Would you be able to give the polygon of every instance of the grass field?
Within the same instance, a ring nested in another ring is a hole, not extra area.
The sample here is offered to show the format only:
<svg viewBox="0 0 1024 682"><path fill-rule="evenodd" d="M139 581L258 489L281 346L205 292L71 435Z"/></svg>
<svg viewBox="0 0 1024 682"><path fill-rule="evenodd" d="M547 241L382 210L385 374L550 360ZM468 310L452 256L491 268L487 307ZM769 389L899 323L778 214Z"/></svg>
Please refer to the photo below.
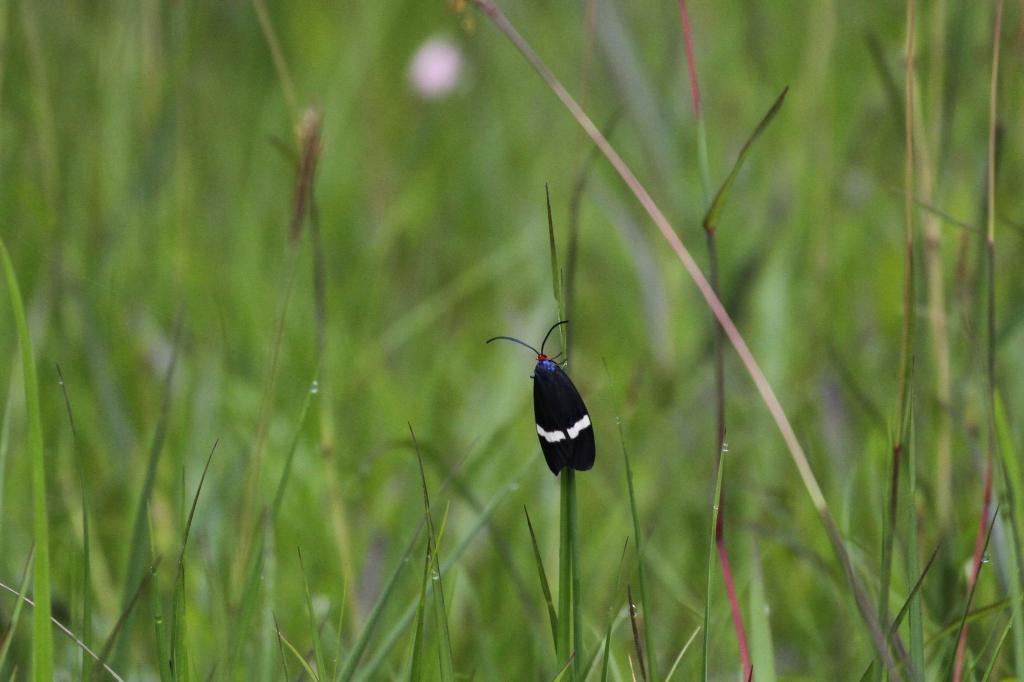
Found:
<svg viewBox="0 0 1024 682"><path fill-rule="evenodd" d="M1024 680L1024 465L1024 278L1024 154L1024 6L1020 2L842 3L519 1L328 3L297 1L56 3L0 0L0 594L0 680L391 680ZM598 451L593 470L550 475L537 441L531 404L534 359L523 347L483 342L507 334L534 345L563 316L572 322L550 338L589 407Z"/></svg>

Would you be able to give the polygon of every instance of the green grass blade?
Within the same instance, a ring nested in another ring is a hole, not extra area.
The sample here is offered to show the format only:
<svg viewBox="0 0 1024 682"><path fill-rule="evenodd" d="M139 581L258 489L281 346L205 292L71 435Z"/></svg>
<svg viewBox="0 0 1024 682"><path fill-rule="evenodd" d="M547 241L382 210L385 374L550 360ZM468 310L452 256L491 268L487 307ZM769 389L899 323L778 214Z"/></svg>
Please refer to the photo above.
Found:
<svg viewBox="0 0 1024 682"><path fill-rule="evenodd" d="M713 578L715 561L717 520L719 511L717 502L721 497L721 490L724 472L725 460L725 452L718 459L718 464L713 504L709 538L706 583L706 593L703 626L702 681L707 682L709 676L710 654L709 650L710 644L710 618L712 599Z"/></svg>
<svg viewBox="0 0 1024 682"><path fill-rule="evenodd" d="M426 598L432 577L438 569L436 559L436 548L440 546L447 524L450 505L448 503L437 538L432 543L428 543L424 566L417 612L417 627L414 636L414 642L412 662L410 669L410 680L418 680L422 678L423 670L422 658L423 652L423 640L425 629ZM440 616L435 613L435 622L439 628L443 628L442 636L447 634L447 613ZM444 671L444 657L445 645L443 641L439 646L442 665ZM450 652L450 639L446 646ZM440 583L440 576L436 579ZM439 602L442 607L444 602Z"/></svg>
<svg viewBox="0 0 1024 682"><path fill-rule="evenodd" d="M977 608L969 613L965 622L969 625L979 622L997 615L1005 611L1009 606L1008 601L1004 599ZM926 648L934 646L957 633L961 623L961 616L957 616L957 618L940 629L929 635L925 642Z"/></svg>
<svg viewBox="0 0 1024 682"><path fill-rule="evenodd" d="M301 549L297 548L299 562L302 575L305 599L314 650L315 659L317 666L317 679L326 675L326 668L321 639L317 622L314 610L306 572L302 556Z"/></svg>
<svg viewBox="0 0 1024 682"><path fill-rule="evenodd" d="M182 317L179 315L176 325L171 355L163 376L161 394L160 411L149 450L147 466L141 490L136 505L121 603L122 614L127 614L129 618L132 610L129 606L137 593L140 586L147 579L144 572L145 555L150 549L150 541L148 536L149 522L149 507L156 478L157 470L166 436L172 393L172 382L177 362L183 326Z"/></svg>
<svg viewBox="0 0 1024 682"><path fill-rule="evenodd" d="M530 536L535 563L538 571L538 577L546 604L552 633L553 644L557 653L558 639L558 617L554 605L553 600L533 526L527 510L524 504L524 512Z"/></svg>
<svg viewBox="0 0 1024 682"><path fill-rule="evenodd" d="M415 452L419 471L424 509L424 519L428 534L428 569L434 578L431 590L434 607L435 624L438 634L438 652L441 678L442 682L454 680L454 666L443 586L438 559L440 536L443 532L443 528L436 538L433 523L428 490L422 456L414 431L410 422L409 429ZM447 524L447 510L443 524Z"/></svg>
<svg viewBox="0 0 1024 682"><path fill-rule="evenodd" d="M558 672L553 679L552 682L561 682L567 678L567 674L571 679L571 669L574 664L575 658L576 660L575 654L572 654L569 659Z"/></svg>
<svg viewBox="0 0 1024 682"><path fill-rule="evenodd" d="M1012 628L1014 659L1018 673L1024 670L1024 596L1021 585L1024 580L1024 557L1022 553L1022 525L1024 521L1024 489L1020 488L1022 483L1020 464L1010 431L1004 404L1000 394L996 391L994 405L994 415L998 446L997 451L1001 465L1002 479L1002 496L1006 501L1004 521L1008 522L1008 532L1003 534L1004 553L1009 563L1009 591L1012 621L1017 626Z"/></svg>
<svg viewBox="0 0 1024 682"><path fill-rule="evenodd" d="M32 566L34 551L32 547L26 560L19 586L17 600L6 629L0 637L0 670L2 670L18 625L23 604L26 600L31 574L29 570Z"/></svg>
<svg viewBox="0 0 1024 682"><path fill-rule="evenodd" d="M712 232L716 229L720 214L725 204L732 186L742 167L753 144L767 128L780 109L788 92L788 86L783 90L742 147L736 160L730 172L713 199L703 220L704 229Z"/></svg>
<svg viewBox="0 0 1024 682"><path fill-rule="evenodd" d="M51 617L51 624L70 640L81 650L88 654L111 678L117 682L124 682L124 678L119 675L115 670L102 661L101 656L96 654L93 650L84 644L81 639L74 634L68 627L55 618ZM19 601L31 607L35 606L34 602L29 598L21 593L16 589L0 581L0 589L19 598ZM94 679L96 676L95 667L94 669Z"/></svg>
<svg viewBox="0 0 1024 682"><path fill-rule="evenodd" d="M170 662L171 668L177 674L187 675L189 667L188 663L189 659L187 648L187 637L185 613L185 566L184 557L199 498L214 454L220 440L214 442L209 453L196 490L194 494L186 521L177 563L174 591L172 597L172 613Z"/></svg>
<svg viewBox="0 0 1024 682"><path fill-rule="evenodd" d="M545 183L545 187L551 270L553 293L558 313L558 320L566 320L565 280L563 271L559 264L550 198L547 183ZM561 345L566 357L570 356L567 342L567 336L566 325L562 325L558 329Z"/></svg>
<svg viewBox="0 0 1024 682"><path fill-rule="evenodd" d="M952 679L955 664L957 648L962 634L968 622L974 597L981 575L981 571L987 562L981 561L978 565L977 573L969 591L964 606L963 613L955 632L945 666L945 675L946 679ZM998 507L992 515L992 519L988 526L981 554L982 558L987 553L992 532L999 515Z"/></svg>
<svg viewBox="0 0 1024 682"><path fill-rule="evenodd" d="M277 519L287 485L290 480L294 459L312 401L319 393L311 390L306 391L295 430L286 456L284 464L270 509L271 520ZM317 385L315 377L311 385Z"/></svg>
<svg viewBox="0 0 1024 682"><path fill-rule="evenodd" d="M904 619L910 611L914 598L919 596L924 580L929 573L938 555L941 543L936 545L924 567L898 613L891 626L890 633L899 629Z"/></svg>
<svg viewBox="0 0 1024 682"><path fill-rule="evenodd" d="M334 670L331 679L336 681L339 677L343 648L344 617L347 605L347 599L348 585L345 581L342 586L341 594L339 604L339 615L337 627L337 639L334 666Z"/></svg>
<svg viewBox="0 0 1024 682"><path fill-rule="evenodd" d="M886 59L885 51L879 38L874 32L869 32L865 37L866 45L876 75L884 93L888 111L896 133L902 135L904 131L904 122L905 118L903 97L895 76Z"/></svg>
<svg viewBox="0 0 1024 682"><path fill-rule="evenodd" d="M420 435L416 441L424 458L425 465L433 466L443 477L445 489L451 487L454 493L462 499L475 515L483 511L484 505L472 488L477 482L459 472L470 453L463 454L459 464L451 465L438 447L428 445ZM533 597L533 591L527 587L525 578L516 564L511 544L502 528L493 521L487 524L487 535L499 559L502 568L513 582L523 604L529 603ZM494 444L501 441L502 436L500 432L491 436L487 442L478 441L472 449L483 453ZM412 450L415 446L409 441L407 445Z"/></svg>
<svg viewBox="0 0 1024 682"><path fill-rule="evenodd" d="M1000 637L984 674L981 678L982 682L988 682L991 678L999 659L999 656L1014 622L1012 618L1007 624Z"/></svg>
<svg viewBox="0 0 1024 682"><path fill-rule="evenodd" d="M189 644L188 629L188 621L186 615L186 603L184 599L172 600L172 608L173 626L171 630L171 656L170 660L174 678L180 682L187 682L193 679L192 666L194 662ZM176 584L183 587L184 577L180 576Z"/></svg>
<svg viewBox="0 0 1024 682"><path fill-rule="evenodd" d="M300 664L308 676L313 680L319 682L320 678L308 663L305 658L296 648L284 635L277 624L276 617L274 617L277 637Z"/></svg>
<svg viewBox="0 0 1024 682"><path fill-rule="evenodd" d="M582 634L583 626L581 614L582 609L581 574L579 555L579 535L575 470L566 467L561 474L568 477L569 505L569 519L571 562L573 646L573 665L574 679L578 682L583 682L583 641Z"/></svg>
<svg viewBox="0 0 1024 682"><path fill-rule="evenodd" d="M559 275L560 271L556 243L549 189L547 183L545 183L545 189L547 213L547 219L552 279L553 295L558 306L560 315L562 312L562 292L559 285L560 279Z"/></svg>
<svg viewBox="0 0 1024 682"><path fill-rule="evenodd" d="M82 590L82 631L81 640L86 647L91 647L92 639L92 597L91 574L91 553L89 515L89 509L86 480L82 454L80 450L78 436L67 386L61 367L57 364L56 369L72 436L72 443L79 482L81 503L80 508L83 546L82 551L82 572L81 576ZM90 679L93 660L83 648L81 659L80 679L84 681ZM3 458L0 454L0 469L3 468ZM0 477L0 486L2 486L2 477Z"/></svg>
<svg viewBox="0 0 1024 682"><path fill-rule="evenodd" d="M646 654L646 670L650 679L656 682L658 677L652 638L651 615L648 605L646 585L646 574L643 551L644 542L637 508L635 490L631 465L626 445L621 418L616 417L616 422L619 434L625 469L634 534L634 541L636 549L638 580L641 607L644 620L644 631Z"/></svg>
<svg viewBox="0 0 1024 682"><path fill-rule="evenodd" d="M264 530L262 544L263 560L261 569L259 590L256 594L254 619L259 619L252 637L254 652L246 661L246 682L270 682L274 647L273 639L275 614L274 609L278 586L279 561L276 543L276 534L273 525L265 515L262 524Z"/></svg>
<svg viewBox="0 0 1024 682"><path fill-rule="evenodd" d="M878 609L879 619L883 628L888 627L889 617L889 599L896 520L895 515L898 496L900 475L900 464L904 445L897 440L890 449L891 455L886 461L887 469L890 473L890 484L887 488L882 511L881 545L879 575Z"/></svg>
<svg viewBox="0 0 1024 682"><path fill-rule="evenodd" d="M908 579L914 579L919 573L918 555L919 545L917 515L917 451L915 421L915 404L912 398L909 410L908 446L907 453L907 478L908 492L903 503L903 514L907 537L905 550L906 554L906 571ZM910 677L915 680L923 680L926 664L924 652L924 620L922 596L917 588L908 596L910 641Z"/></svg>
<svg viewBox="0 0 1024 682"><path fill-rule="evenodd" d="M127 607L123 610L111 631L98 658L101 668L109 672L107 664L111 654L118 642L120 634L124 629L142 595L154 577L161 561L161 557L157 556L143 577L137 588L129 600ZM93 680L97 679L99 674L99 668L93 668Z"/></svg>
<svg viewBox="0 0 1024 682"><path fill-rule="evenodd" d="M194 519L199 499L212 459L219 443L219 438L213 444L207 458L195 493L192 499L183 534L182 543L177 562L177 571L179 575L184 572L184 556Z"/></svg>
<svg viewBox="0 0 1024 682"><path fill-rule="evenodd" d="M508 482L495 496L478 516L475 523L455 547L441 566L440 577L443 578L466 551L476 536L489 522L492 516L501 503L510 492L518 487L519 474ZM360 672L357 680L373 679L401 636L412 620L416 610L416 604L412 604L396 622L384 638L379 651ZM523 466L523 470L531 464L527 463ZM411 544L406 554L411 551Z"/></svg>
<svg viewBox="0 0 1024 682"><path fill-rule="evenodd" d="M245 585L240 600L240 606L237 617L233 622L228 647L228 654L225 666L225 673L231 679L237 679L236 670L241 652L243 647L252 635L251 624L259 602L259 590L265 558L263 534L269 531L261 529L260 538L257 542L251 559Z"/></svg>
<svg viewBox="0 0 1024 682"><path fill-rule="evenodd" d="M33 589L36 607L33 612L32 662L34 679L40 682L51 682L54 670L52 629L50 624L51 608L51 583L49 553L49 524L46 496L46 478L42 428L36 370L31 341L18 281L4 241L0 237L0 258L3 262L21 355L26 415L28 423L28 440L27 455L32 465L33 531L36 550L34 564Z"/></svg>
<svg viewBox="0 0 1024 682"><path fill-rule="evenodd" d="M609 603L608 610L608 621L604 641L604 647L601 676L601 682L607 682L609 668L612 630L616 620L615 614L619 591L621 587L620 583L622 571L628 545L628 537L624 544L616 575L615 588ZM585 674L584 679L588 676ZM589 666L587 672L589 674Z"/></svg>
<svg viewBox="0 0 1024 682"><path fill-rule="evenodd" d="M433 541L433 550L431 560L432 570L431 574L435 616L435 626L440 636L438 655L442 682L454 682L455 678L453 655L447 609L439 563L439 548L447 526L450 503L446 508L437 536Z"/></svg>
<svg viewBox="0 0 1024 682"><path fill-rule="evenodd" d="M157 577L154 573L152 579L155 589L149 591L150 607L153 615L154 631L156 653L161 682L170 682L173 678L173 664L167 648L166 628L160 591ZM147 532L150 563L155 564L157 556L155 544L155 537L152 531L152 525L151 514L147 514Z"/></svg>
<svg viewBox="0 0 1024 682"><path fill-rule="evenodd" d="M930 204L919 198L915 197L913 200L914 205L928 213L935 216L942 222L965 231L979 234L982 230L978 227L955 217L937 207ZM892 189L893 194L902 197L905 191L902 189Z"/></svg>
<svg viewBox="0 0 1024 682"><path fill-rule="evenodd" d="M758 682L776 682L774 647L769 616L769 607L766 598L764 580L759 551L755 543L751 561L750 608L751 640L751 659L752 669L757 671L756 678Z"/></svg>
<svg viewBox="0 0 1024 682"><path fill-rule="evenodd" d="M926 577L929 573L934 564L942 545L941 543L936 545L918 578L896 616L889 630L889 638L892 639L892 634L898 631L901 626L903 621L909 612L914 599L919 593ZM867 668L864 673L859 679L864 680L869 678L876 668L877 661L873 661Z"/></svg>
<svg viewBox="0 0 1024 682"><path fill-rule="evenodd" d="M706 206L710 200L710 175L706 131L706 123L702 112L697 121L697 132L698 164L700 171L702 186L702 190Z"/></svg>
<svg viewBox="0 0 1024 682"><path fill-rule="evenodd" d="M665 679L665 682L670 682L685 654L701 630L699 625L692 633L676 658Z"/></svg>
<svg viewBox="0 0 1024 682"><path fill-rule="evenodd" d="M610 607L611 613L602 644L601 657L601 682L608 682L610 670L612 672L611 663L611 658L612 636L618 626L628 615L626 610L621 610L616 614L614 611L614 603ZM589 678L589 673L592 666L587 666L585 679Z"/></svg>
<svg viewBox="0 0 1024 682"><path fill-rule="evenodd" d="M569 476L560 476L560 523L559 546L559 596L558 619L559 630L557 652L557 659L559 664L563 664L568 661L571 651L572 628L571 605L571 559L569 509L568 505L569 495L568 490Z"/></svg>
<svg viewBox="0 0 1024 682"><path fill-rule="evenodd" d="M423 671L422 657L423 653L423 643L425 627L426 596L431 568L431 554L429 545L426 549L421 581L419 597L416 613L416 625L413 636L413 644L411 656L409 681L416 682L422 679Z"/></svg>
<svg viewBox="0 0 1024 682"><path fill-rule="evenodd" d="M6 465L9 449L11 426L15 388L15 373L12 372L8 385L7 398L4 409L2 419L0 419L0 512L4 509L5 476L7 469ZM0 513L0 553L4 552L3 540L5 536L3 532L3 525L4 515Z"/></svg>
<svg viewBox="0 0 1024 682"><path fill-rule="evenodd" d="M1007 628L1005 627L1001 630L996 627L992 627L988 632L985 641L979 649L976 654L969 657L964 666L963 675L962 679L971 680L978 680L975 671L991 650L990 665L994 659L998 657L1001 650L1006 640ZM1009 626L1010 622L1006 624Z"/></svg>
<svg viewBox="0 0 1024 682"><path fill-rule="evenodd" d="M251 633L250 624L258 604L261 575L264 565L265 535L268 531L263 524L256 527L257 537L253 543L254 549L250 558L246 581L241 597L241 607L229 637L227 658L225 667L228 675L233 675L241 650ZM306 391L296 428L293 435L278 482L273 500L268 511L271 527L278 514L291 476L294 459L312 400L315 394L311 391Z"/></svg>
<svg viewBox="0 0 1024 682"><path fill-rule="evenodd" d="M354 678L359 662L366 650L384 609L393 594L399 578L407 564L409 557L422 529L422 524L417 529L397 562L394 570L383 587L379 596L368 615L363 629L353 646L339 675L339 679L346 682Z"/></svg>
<svg viewBox="0 0 1024 682"><path fill-rule="evenodd" d="M283 679L290 680L291 678L287 662L287 657L285 654L285 646L282 637L277 637L278 645L278 649L281 661L284 676ZM279 626L276 621L276 616L275 618L275 628L279 633Z"/></svg>

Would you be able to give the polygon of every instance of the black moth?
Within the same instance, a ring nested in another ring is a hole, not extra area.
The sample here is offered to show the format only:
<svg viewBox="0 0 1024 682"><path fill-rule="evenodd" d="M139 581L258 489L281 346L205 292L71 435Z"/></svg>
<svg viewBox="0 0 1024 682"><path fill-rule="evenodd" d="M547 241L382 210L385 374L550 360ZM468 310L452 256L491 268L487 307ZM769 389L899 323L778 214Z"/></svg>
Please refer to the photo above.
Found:
<svg viewBox="0 0 1024 682"><path fill-rule="evenodd" d="M534 381L534 408L537 433L548 467L557 476L563 468L568 467L578 470L590 470L595 462L595 443L593 429L587 408L570 378L560 366L543 352L544 345L552 332L559 326L568 322L564 320L553 325L544 338L540 351L518 339L506 336L500 336L489 339L487 343L500 339L508 340L527 347L537 355L537 363L532 377Z"/></svg>

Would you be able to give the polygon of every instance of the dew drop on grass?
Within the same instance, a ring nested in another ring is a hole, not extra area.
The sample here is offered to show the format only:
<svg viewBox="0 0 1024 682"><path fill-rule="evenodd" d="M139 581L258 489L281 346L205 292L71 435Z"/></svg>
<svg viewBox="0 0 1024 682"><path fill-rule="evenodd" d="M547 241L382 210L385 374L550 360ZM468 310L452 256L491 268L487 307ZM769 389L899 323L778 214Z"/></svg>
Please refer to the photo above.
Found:
<svg viewBox="0 0 1024 682"><path fill-rule="evenodd" d="M437 571L433 571L431 575L432 580L436 582L440 580L440 577Z"/></svg>
<svg viewBox="0 0 1024 682"><path fill-rule="evenodd" d="M319 392L319 384L317 380L314 380L311 385L310 389L310 393L313 394L318 394Z"/></svg>
<svg viewBox="0 0 1024 682"><path fill-rule="evenodd" d="M723 441L722 448L722 453L728 453L729 451L729 446L728 442Z"/></svg>
<svg viewBox="0 0 1024 682"><path fill-rule="evenodd" d="M990 554L986 552L982 557L981 563L986 564L990 563L991 559Z"/></svg>

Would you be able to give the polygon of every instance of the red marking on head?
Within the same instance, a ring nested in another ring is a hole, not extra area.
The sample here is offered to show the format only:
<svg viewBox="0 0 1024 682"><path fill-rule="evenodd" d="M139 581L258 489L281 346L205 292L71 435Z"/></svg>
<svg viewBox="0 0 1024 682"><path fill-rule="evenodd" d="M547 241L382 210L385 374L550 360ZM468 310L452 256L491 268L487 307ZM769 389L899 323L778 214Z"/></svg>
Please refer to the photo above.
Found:
<svg viewBox="0 0 1024 682"><path fill-rule="evenodd" d="M542 353L539 353L537 357L538 361L539 362L544 361L548 359L548 356Z"/></svg>

